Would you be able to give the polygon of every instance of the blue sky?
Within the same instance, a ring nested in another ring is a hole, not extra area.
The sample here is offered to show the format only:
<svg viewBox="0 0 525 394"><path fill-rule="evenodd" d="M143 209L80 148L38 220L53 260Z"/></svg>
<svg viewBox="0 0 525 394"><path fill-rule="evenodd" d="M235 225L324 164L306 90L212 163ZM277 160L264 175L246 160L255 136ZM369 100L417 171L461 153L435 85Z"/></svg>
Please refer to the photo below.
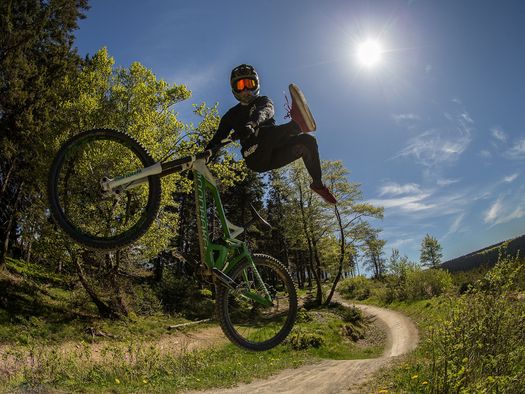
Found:
<svg viewBox="0 0 525 394"><path fill-rule="evenodd" d="M243 63L253 64L261 76L261 93L274 99L277 123L284 123L284 92L290 82L297 83L305 93L318 126L316 134L322 159L341 160L350 171L350 181L361 183L366 200L385 207L385 219L375 224L383 228L382 238L387 240L386 256L394 246L415 261L419 260L420 242L427 232L442 242L444 259L456 257L487 245L525 233L525 131L524 127L525 71L525 1L349 1L270 0L257 2L237 1L113 1L92 0L86 19L80 22L76 44L81 55L92 54L105 45L118 64L125 67L138 60L168 82L186 84L193 94L190 101L174 108L182 121L192 121L191 104L203 101L211 105L218 101L221 114L236 103L229 86L229 73L234 66ZM373 67L365 67L356 60L356 46L370 38L377 40L383 49L381 60Z"/></svg>

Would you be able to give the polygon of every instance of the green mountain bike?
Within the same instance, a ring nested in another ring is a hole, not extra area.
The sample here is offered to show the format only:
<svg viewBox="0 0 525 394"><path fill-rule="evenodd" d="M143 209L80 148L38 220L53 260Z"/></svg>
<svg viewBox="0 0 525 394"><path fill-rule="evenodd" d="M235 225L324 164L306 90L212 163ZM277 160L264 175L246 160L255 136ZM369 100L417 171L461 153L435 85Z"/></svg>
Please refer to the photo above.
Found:
<svg viewBox="0 0 525 394"><path fill-rule="evenodd" d="M205 163L215 153L215 149L167 162L156 162L142 145L130 135L113 130L95 129L78 134L66 142L60 149L51 166L48 183L50 209L56 222L73 239L88 248L102 250L115 250L130 244L144 234L155 219L160 206L161 192L160 177L187 170L192 171L195 194L201 260L214 280L216 288L216 300L219 323L226 336L236 345L250 350L261 351L273 348L284 340L294 325L297 312L297 298L295 286L289 273L282 263L270 256L251 253L246 244L238 239L244 228L231 224L226 217L215 180ZM207 195L211 196L221 224L222 235L218 238L211 239L208 223L208 206ZM252 215L264 224L269 226L253 208ZM232 142L224 140L222 147Z"/></svg>

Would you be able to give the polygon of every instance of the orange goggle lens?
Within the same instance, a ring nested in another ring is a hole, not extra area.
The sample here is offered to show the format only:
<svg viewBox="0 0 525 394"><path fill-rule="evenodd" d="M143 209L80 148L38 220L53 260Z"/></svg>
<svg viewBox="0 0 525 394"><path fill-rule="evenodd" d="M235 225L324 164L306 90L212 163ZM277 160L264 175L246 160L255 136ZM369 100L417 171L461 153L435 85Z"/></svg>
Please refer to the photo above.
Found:
<svg viewBox="0 0 525 394"><path fill-rule="evenodd" d="M239 92L245 90L245 89L252 90L256 88L257 84L256 80L252 79L244 78L246 79L241 79L236 81L234 86L235 90Z"/></svg>

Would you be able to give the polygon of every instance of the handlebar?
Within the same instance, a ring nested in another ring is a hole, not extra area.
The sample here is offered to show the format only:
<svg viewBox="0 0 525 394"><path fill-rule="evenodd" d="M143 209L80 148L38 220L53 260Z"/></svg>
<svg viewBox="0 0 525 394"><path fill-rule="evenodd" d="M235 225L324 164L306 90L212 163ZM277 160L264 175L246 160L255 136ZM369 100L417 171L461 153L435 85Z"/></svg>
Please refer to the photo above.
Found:
<svg viewBox="0 0 525 394"><path fill-rule="evenodd" d="M233 142L231 139L224 139L217 145L211 148L199 153L195 155L188 156L178 159L164 163L162 163L162 176L177 172L183 171L189 168L191 164L197 160L203 159L207 160L213 156L217 151Z"/></svg>

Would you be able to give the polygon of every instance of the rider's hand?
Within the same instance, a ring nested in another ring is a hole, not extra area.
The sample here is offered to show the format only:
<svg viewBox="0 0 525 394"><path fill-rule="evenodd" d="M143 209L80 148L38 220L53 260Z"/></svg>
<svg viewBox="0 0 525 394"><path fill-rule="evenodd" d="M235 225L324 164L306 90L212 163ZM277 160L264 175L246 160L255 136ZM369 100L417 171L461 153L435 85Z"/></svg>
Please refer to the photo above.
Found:
<svg viewBox="0 0 525 394"><path fill-rule="evenodd" d="M256 122L247 122L244 128L246 132L246 135L251 137L253 136L257 137L258 135L259 129Z"/></svg>

